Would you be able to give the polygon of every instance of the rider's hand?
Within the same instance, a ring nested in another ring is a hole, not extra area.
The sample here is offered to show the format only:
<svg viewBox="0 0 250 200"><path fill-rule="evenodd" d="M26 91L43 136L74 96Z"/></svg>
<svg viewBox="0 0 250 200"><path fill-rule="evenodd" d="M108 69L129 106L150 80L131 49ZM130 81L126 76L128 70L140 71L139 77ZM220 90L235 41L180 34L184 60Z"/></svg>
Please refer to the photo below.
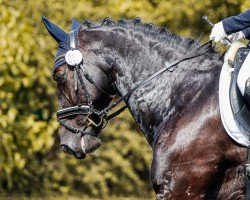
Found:
<svg viewBox="0 0 250 200"><path fill-rule="evenodd" d="M215 24L211 32L210 36L210 40L215 40L213 41L218 42L220 41L228 35L225 32L222 22L218 22L220 23Z"/></svg>
<svg viewBox="0 0 250 200"><path fill-rule="evenodd" d="M243 39L245 39L245 34L241 31L239 32L237 32L229 35L228 38L231 42L233 42ZM230 45L230 42L227 40L223 38L221 41L222 44L226 45Z"/></svg>

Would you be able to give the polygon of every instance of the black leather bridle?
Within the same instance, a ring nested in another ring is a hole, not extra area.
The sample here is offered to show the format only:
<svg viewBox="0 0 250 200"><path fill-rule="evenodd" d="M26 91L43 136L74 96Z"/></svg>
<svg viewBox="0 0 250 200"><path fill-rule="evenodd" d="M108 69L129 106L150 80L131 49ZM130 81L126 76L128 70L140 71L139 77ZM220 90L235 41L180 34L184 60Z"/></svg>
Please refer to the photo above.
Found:
<svg viewBox="0 0 250 200"><path fill-rule="evenodd" d="M87 100L87 105L82 105L72 106L64 109L60 109L57 113L57 118L59 123L67 129L73 133L84 135L92 135L98 138L98 134L93 131L85 131L87 127L91 126L104 128L108 121L114 117L118 115L126 109L126 106L124 106L112 114L108 115L110 111L123 101L127 101L132 93L140 87L144 85L159 75L166 71L173 72L175 66L184 61L192 59L207 53L207 51L205 51L197 54L197 50L202 48L213 41L209 41L191 51L182 58L173 62L170 64L165 63L165 67L142 81L128 92L117 100L109 105L109 106L102 110L95 109L92 104L92 101L82 76L81 77L81 72L88 81L105 94L111 96L115 95L111 95L100 87L86 72L83 67L83 60L81 52L76 48L76 30L69 32L70 40L70 50L65 54L56 59L55 64L59 59L65 58L67 64L73 67L74 71L75 90L77 90L77 83L79 79L81 87ZM81 115L85 116L84 120L87 122L84 130L79 129L74 127L67 124L65 118L71 117L72 116ZM93 115L98 118L97 122L90 117ZM69 54L73 52L73 51L79 56L74 58L74 54Z"/></svg>
<svg viewBox="0 0 250 200"><path fill-rule="evenodd" d="M115 95L110 94L101 88L88 74L83 67L83 62L82 55L80 51L76 49L76 34L75 30L69 33L70 39L70 50L66 53L56 59L55 63L61 59L65 59L67 64L74 68L74 79L75 91L77 91L78 79L87 101L87 105L82 105L80 104L76 106L72 106L67 108L61 109L57 112L57 118L59 123L63 126L70 131L74 133L78 133L82 135L92 135L96 137L99 135L93 131L87 131L79 129L67 124L64 119L72 116L81 115L85 116L86 128L89 126L99 127L105 125L107 121L104 115L100 115L101 111L96 109L93 107L91 97L88 91L85 83L81 74L81 71L84 76L89 82L106 95L112 97ZM75 59L79 61L73 60L76 53L80 57ZM90 118L94 115L95 119ZM66 97L68 99L66 94L64 94ZM69 56L68 52L71 53Z"/></svg>

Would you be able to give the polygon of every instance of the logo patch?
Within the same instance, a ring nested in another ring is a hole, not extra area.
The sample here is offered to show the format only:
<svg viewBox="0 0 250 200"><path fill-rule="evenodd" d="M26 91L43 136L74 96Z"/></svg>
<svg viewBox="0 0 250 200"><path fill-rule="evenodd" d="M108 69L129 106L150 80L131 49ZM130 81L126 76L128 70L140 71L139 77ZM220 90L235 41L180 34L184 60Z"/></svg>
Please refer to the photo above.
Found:
<svg viewBox="0 0 250 200"><path fill-rule="evenodd" d="M69 64L71 66L75 66L80 64L83 59L82 53L78 50L71 50L67 51L67 52L65 56L65 59L68 65Z"/></svg>

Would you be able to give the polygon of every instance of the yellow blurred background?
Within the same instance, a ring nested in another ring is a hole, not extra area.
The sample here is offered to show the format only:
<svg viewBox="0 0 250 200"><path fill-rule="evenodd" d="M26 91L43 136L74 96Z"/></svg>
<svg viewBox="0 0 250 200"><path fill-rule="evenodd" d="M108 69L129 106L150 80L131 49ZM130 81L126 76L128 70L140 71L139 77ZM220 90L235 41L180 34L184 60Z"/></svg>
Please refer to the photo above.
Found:
<svg viewBox="0 0 250 200"><path fill-rule="evenodd" d="M51 72L57 45L47 32L41 20L42 14L67 31L70 30L72 17L81 21L88 19L98 21L106 17L110 17L114 19L140 17L143 22L148 22L163 26L180 35L197 37L201 34L208 35L210 27L201 20L202 15L208 15L212 22L216 22L250 8L250 0L130 0L80 0L76 1L56 0L0 0L0 199L135 199L155 199L154 194L150 184L149 173L151 158L151 150L145 139L128 112L124 113L109 124L104 131L101 137L103 143L101 148L95 153L84 160L78 160L61 152L59 144L59 139L57 134L58 124L56 120L57 101L56 86L51 77Z"/></svg>

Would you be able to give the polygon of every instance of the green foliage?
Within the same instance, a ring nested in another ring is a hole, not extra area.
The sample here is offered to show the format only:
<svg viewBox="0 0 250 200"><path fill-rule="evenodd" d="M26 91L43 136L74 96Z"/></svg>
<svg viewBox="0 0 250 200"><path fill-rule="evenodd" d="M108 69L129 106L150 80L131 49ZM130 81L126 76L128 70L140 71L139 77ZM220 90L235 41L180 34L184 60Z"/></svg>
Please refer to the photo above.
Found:
<svg viewBox="0 0 250 200"><path fill-rule="evenodd" d="M201 16L207 14L214 23L228 16L238 13L250 7L249 0L183 0L179 1L173 0L84 0L74 1L56 0L44 1L40 0L32 1L26 1L18 0L14 1L0 0L0 95L0 193L22 192L26 194L34 193L45 194L56 192L62 194L80 194L84 197L96 197L107 198L111 196L123 196L152 197L153 195L149 180L149 172L151 156L151 150L142 135L137 129L135 124L128 112L111 122L102 134L102 148L95 154L84 160L78 160L61 152L57 135L58 124L55 115L57 107L56 86L51 77L51 70L57 45L48 34L41 21L41 15L46 16L68 31L72 17L81 20L87 19L98 20L108 16L116 19L123 18L141 17L144 22L152 22L160 26L165 26L175 32L185 35L193 34L198 35L202 32L209 32L209 26L201 21Z"/></svg>
<svg viewBox="0 0 250 200"><path fill-rule="evenodd" d="M154 15L154 19L158 21L156 22L165 26L170 26L172 29L177 30L186 35L194 34L197 35L201 34L202 31L212 29L208 25L201 20L202 15L208 15L210 20L215 23L229 16L237 14L241 12L241 5L244 0L201 0L203 1L197 0L179 0L177 4L175 0L169 0L167 1L160 1L157 7L157 9Z"/></svg>

